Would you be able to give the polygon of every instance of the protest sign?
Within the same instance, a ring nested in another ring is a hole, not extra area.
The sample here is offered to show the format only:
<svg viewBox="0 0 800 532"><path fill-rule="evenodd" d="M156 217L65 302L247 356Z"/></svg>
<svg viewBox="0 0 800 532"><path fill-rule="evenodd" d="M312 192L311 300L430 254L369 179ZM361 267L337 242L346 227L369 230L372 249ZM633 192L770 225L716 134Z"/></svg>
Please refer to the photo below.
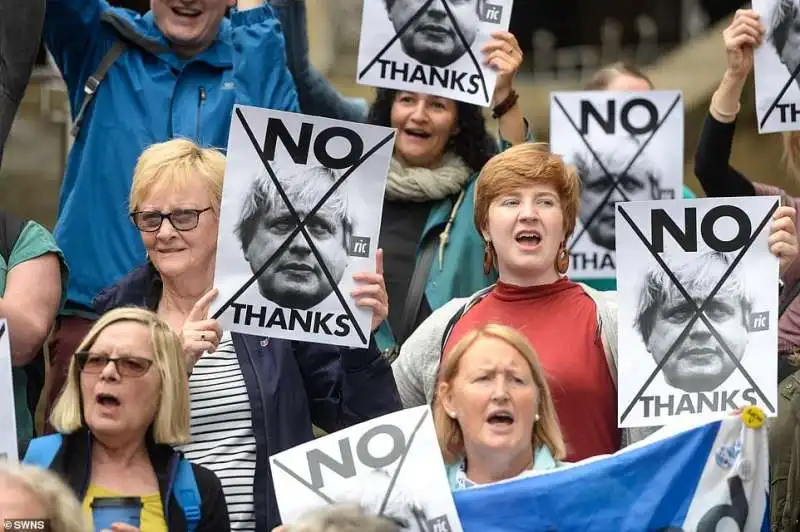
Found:
<svg viewBox="0 0 800 532"><path fill-rule="evenodd" d="M281 518L284 523L291 523L310 510L333 503L353 503L362 505L370 512L403 524L403 530L411 532L462 532L451 494L429 407L422 406L379 417L271 456L270 463Z"/></svg>
<svg viewBox="0 0 800 532"><path fill-rule="evenodd" d="M364 2L361 34L359 47L357 80L359 84L431 94L487 107L492 99L497 77L495 71L485 63L482 47L490 41L492 33L509 28L513 0L373 0Z"/></svg>
<svg viewBox="0 0 800 532"><path fill-rule="evenodd" d="M581 279L613 278L616 272L615 227L614 203L624 201L680 198L683 185L683 109L681 92L674 91L625 92L581 91L551 93L551 151L564 156L565 162L575 167L581 179L580 210L575 230L568 244L570 252L569 276Z"/></svg>
<svg viewBox="0 0 800 532"><path fill-rule="evenodd" d="M0 459L6 459L14 462L18 462L18 452L16 435L17 433L15 411L15 404L13 388L11 355L8 326L6 319L0 319L0 389L6 389L6 400L0 402L0 427L4 427L0 434Z"/></svg>
<svg viewBox="0 0 800 532"><path fill-rule="evenodd" d="M767 133L800 130L800 83L798 79L800 72L800 0L753 0L752 9L759 14L766 29L763 43L754 52L754 71L758 127L759 133Z"/></svg>
<svg viewBox="0 0 800 532"><path fill-rule="evenodd" d="M749 428L740 417L731 417L692 427L663 428L642 442L611 455L589 459L557 469L505 482L459 491L453 494L464 532L546 532L579 530L585 532L714 532L724 530L748 532L769 530L767 497L769 486L766 424L758 428Z"/></svg>
<svg viewBox="0 0 800 532"><path fill-rule="evenodd" d="M619 426L626 427L662 425L677 418L714 416L748 405L758 405L769 416L777 416L777 339L778 261L767 248L772 216L780 203L779 197L751 197L617 203L618 289L618 386Z"/></svg>
<svg viewBox="0 0 800 532"><path fill-rule="evenodd" d="M372 309L358 307L350 293L357 287L353 274L375 271L375 260L387 173L393 149L394 131L388 128L237 105L231 124L216 257L215 286L220 290L212 311L226 329L234 332L337 345L365 347L369 341Z"/></svg>

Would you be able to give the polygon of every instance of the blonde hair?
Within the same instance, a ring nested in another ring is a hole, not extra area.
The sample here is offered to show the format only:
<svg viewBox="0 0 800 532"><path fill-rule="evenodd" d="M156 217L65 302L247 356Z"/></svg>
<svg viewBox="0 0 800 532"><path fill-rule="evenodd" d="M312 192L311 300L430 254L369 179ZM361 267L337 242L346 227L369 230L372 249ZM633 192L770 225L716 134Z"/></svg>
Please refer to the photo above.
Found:
<svg viewBox="0 0 800 532"><path fill-rule="evenodd" d="M112 310L102 315L90 330L77 348L77 352L84 352L91 349L101 332L112 324L129 321L141 324L148 327L154 355L154 366L160 372L161 386L158 409L153 422L153 436L156 443L175 445L190 442L190 404L188 386L187 368L181 341L176 332L153 312L142 308L124 307ZM69 434L84 426L80 386L80 371L74 356L70 362L66 384L53 409L50 420L55 429L61 433Z"/></svg>
<svg viewBox="0 0 800 532"><path fill-rule="evenodd" d="M342 503L332 504L309 512L296 522L285 526L282 532L399 532L401 528L387 518L367 514L365 509L358 505Z"/></svg>
<svg viewBox="0 0 800 532"><path fill-rule="evenodd" d="M0 486L11 484L17 485L35 497L46 512L46 519L49 519L49 531L54 532L91 532L91 528L85 519L80 503L72 491L62 480L59 476L47 470L27 465L22 465L3 460L0 463Z"/></svg>
<svg viewBox="0 0 800 532"><path fill-rule="evenodd" d="M651 90L654 89L654 85L647 75L640 69L632 63L625 61L618 61L602 68L595 73L583 86L584 90L605 90L614 80L620 76L629 76L646 82Z"/></svg>
<svg viewBox="0 0 800 532"><path fill-rule="evenodd" d="M540 183L552 185L558 194L564 222L565 239L571 235L575 227L579 205L580 181L575 169L565 163L562 157L549 151L549 145L545 143L524 143L516 145L493 157L484 166L476 182L474 208L474 220L479 234L487 227L489 207L494 200L515 190Z"/></svg>
<svg viewBox="0 0 800 532"><path fill-rule="evenodd" d="M539 419L535 422L532 432L532 442L534 450L543 445L547 446L556 460L561 460L566 456L565 445L560 429L550 391L536 353L525 336L513 328L496 324L489 324L469 331L446 355L440 365L433 407L433 413L439 445L442 450L444 461L449 464L455 463L465 456L466 451L463 434L459 422L448 415L440 397L439 388L444 383L451 385L458 373L461 361L470 348L481 338L492 338L499 339L515 349L527 362L539 395Z"/></svg>
<svg viewBox="0 0 800 532"><path fill-rule="evenodd" d="M222 189L226 160L224 155L219 151L211 148L202 148L191 140L183 139L174 139L168 141L154 144L145 149L138 159L135 169L129 199L129 210L134 213L153 191L166 189L178 190L197 186L198 176L210 195L214 213L219 213L222 195Z"/></svg>
<svg viewBox="0 0 800 532"><path fill-rule="evenodd" d="M800 131L790 131L781 133L782 151L782 161L787 171L794 182L800 183Z"/></svg>

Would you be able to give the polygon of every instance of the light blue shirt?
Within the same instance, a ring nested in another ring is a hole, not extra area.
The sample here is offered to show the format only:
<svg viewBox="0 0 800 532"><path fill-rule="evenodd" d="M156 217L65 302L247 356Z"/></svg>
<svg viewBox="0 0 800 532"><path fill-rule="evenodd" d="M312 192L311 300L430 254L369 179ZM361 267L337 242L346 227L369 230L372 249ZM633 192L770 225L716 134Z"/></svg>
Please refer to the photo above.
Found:
<svg viewBox="0 0 800 532"><path fill-rule="evenodd" d="M455 463L446 465L446 470L449 484L452 491L457 491L475 486L476 484L469 480L465 474L465 463L463 458ZM550 450L546 445L541 445L537 450L534 457L533 468L529 471L542 471L555 469L560 467L561 463L555 460ZM526 471L519 475L523 476L528 472Z"/></svg>

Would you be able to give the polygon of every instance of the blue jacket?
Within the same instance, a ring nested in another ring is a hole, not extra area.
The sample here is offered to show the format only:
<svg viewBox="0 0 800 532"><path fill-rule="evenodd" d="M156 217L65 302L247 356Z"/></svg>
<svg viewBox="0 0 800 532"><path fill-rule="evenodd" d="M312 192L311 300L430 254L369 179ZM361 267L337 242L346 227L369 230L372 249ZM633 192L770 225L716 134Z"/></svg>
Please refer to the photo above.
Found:
<svg viewBox="0 0 800 532"><path fill-rule="evenodd" d="M149 144L187 136L203 145L226 148L232 110L235 103L298 112L296 89L286 64L284 40L272 8L268 5L241 12L233 10L230 20L223 19L214 44L192 59L182 60L169 47L168 42L156 26L151 12L141 16L131 11L110 7L105 0L48 0L44 30L45 41L65 78L73 117L81 105L86 79L94 73L112 44L122 37L129 46L108 72L87 112L70 154L60 196L55 236L72 271L68 300L88 307L96 293L115 282L143 260L146 255L138 233L128 217L128 195L137 158Z"/></svg>
<svg viewBox="0 0 800 532"><path fill-rule="evenodd" d="M349 349L326 345L296 342L279 339L269 339L233 333L232 338L248 392L257 447L257 467L254 485L254 502L257 530L270 530L280 523L268 460L269 456L314 439L312 423L329 433L398 410L402 408L390 366L373 344L369 349ZM159 275L150 263L134 270L117 283L97 296L94 309L99 313L121 306L132 305L155 309L160 298L162 287Z"/></svg>

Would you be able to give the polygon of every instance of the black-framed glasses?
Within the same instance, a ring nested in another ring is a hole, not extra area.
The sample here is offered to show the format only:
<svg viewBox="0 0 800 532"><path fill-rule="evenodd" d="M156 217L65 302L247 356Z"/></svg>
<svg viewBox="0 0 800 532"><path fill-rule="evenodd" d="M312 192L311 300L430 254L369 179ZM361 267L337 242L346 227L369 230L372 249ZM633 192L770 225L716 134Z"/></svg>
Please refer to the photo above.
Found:
<svg viewBox="0 0 800 532"><path fill-rule="evenodd" d="M189 231L195 229L199 222L200 213L201 214L212 209L210 206L204 209L177 209L167 213L163 213L156 211L137 211L130 214L132 220L137 229L143 232L155 232L159 230L162 224L164 219L168 219L174 228L179 231Z"/></svg>
<svg viewBox="0 0 800 532"><path fill-rule="evenodd" d="M149 370L154 361L146 358L134 356L124 356L113 358L107 355L87 352L77 352L75 355L78 366L81 372L89 374L100 374L105 369L109 362L113 363L117 372L124 377L141 377Z"/></svg>

